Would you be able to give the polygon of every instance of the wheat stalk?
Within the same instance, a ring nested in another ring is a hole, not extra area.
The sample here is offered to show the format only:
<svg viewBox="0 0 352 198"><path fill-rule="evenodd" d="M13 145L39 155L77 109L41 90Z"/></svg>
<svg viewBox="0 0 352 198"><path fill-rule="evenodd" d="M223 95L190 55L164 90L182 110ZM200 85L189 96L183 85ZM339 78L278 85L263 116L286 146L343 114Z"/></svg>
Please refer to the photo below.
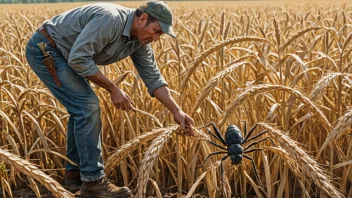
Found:
<svg viewBox="0 0 352 198"><path fill-rule="evenodd" d="M146 185L148 181L149 177L149 175L154 166L155 162L158 157L160 152L164 145L174 132L178 130L178 126L172 126L174 127L165 128L161 135L158 136L152 143L146 152L140 166L139 170L139 174L138 181L136 189L137 189L137 193L136 196L139 197L144 197L145 195L146 189Z"/></svg>
<svg viewBox="0 0 352 198"><path fill-rule="evenodd" d="M269 132L270 137L276 140L279 144L292 158L298 165L301 171L303 172L311 178L317 186L327 193L330 197L339 198L344 197L331 183L327 176L324 174L322 169L315 160L312 159L303 149L299 147L297 143L288 136L283 133L285 132L275 129L266 123L257 123L262 127Z"/></svg>
<svg viewBox="0 0 352 198"><path fill-rule="evenodd" d="M301 170L300 169L300 164L292 158L292 156L282 148L280 147L270 147L267 149L274 153L279 155L285 162L290 168L293 173L299 178L303 180L307 180L306 179L303 175ZM305 188L301 184L302 192L304 192L307 197L310 197L309 194Z"/></svg>
<svg viewBox="0 0 352 198"><path fill-rule="evenodd" d="M352 108L350 108L345 111L345 114L338 119L338 123L336 125L333 129L331 133L329 133L329 134L321 147L317 156L319 157L321 153L325 148L328 145L332 142L336 140L342 136L344 131L352 125Z"/></svg>
<svg viewBox="0 0 352 198"><path fill-rule="evenodd" d="M231 65L228 67L227 67L218 73L208 81L206 85L200 90L201 95L198 97L196 102L192 109L190 114L191 114L192 116L199 106L214 88L219 84L220 80L224 78L227 75L240 66L246 64L246 62L239 62L241 63L236 63Z"/></svg>
<svg viewBox="0 0 352 198"><path fill-rule="evenodd" d="M165 131L165 127L161 129L156 129L135 138L122 145L120 148L109 157L105 165L105 173L107 174L111 172L113 168L117 166L121 161L123 159L129 154L135 150L143 144L144 144L153 139ZM174 128L173 126L172 129Z"/></svg>
<svg viewBox="0 0 352 198"><path fill-rule="evenodd" d="M220 160L214 163L210 166L207 169L207 170L202 173L196 180L188 192L185 198L191 198L192 195L195 191L197 187L207 174L210 171L218 167L219 166L221 161Z"/></svg>
<svg viewBox="0 0 352 198"><path fill-rule="evenodd" d="M329 132L332 128L333 127L331 125L324 114L315 105L312 101L297 90L292 88L280 85L276 85L264 84L266 85L261 85L250 87L246 89L243 90L237 97L237 98L232 101L232 105L228 108L225 111L220 122L219 121L219 126L222 126L225 122L226 120L234 110L236 107L245 101L257 95L269 92L281 90L289 93L295 96L302 102L312 111L318 115L320 119L323 124L327 129Z"/></svg>
<svg viewBox="0 0 352 198"><path fill-rule="evenodd" d="M194 137L198 138L198 140L203 141L211 141L211 139L210 139L209 135L205 134L202 130L196 129L194 129Z"/></svg>
<svg viewBox="0 0 352 198"><path fill-rule="evenodd" d="M280 47L280 51L284 51L285 48L292 43L295 39L299 38L304 34L311 31L316 30L322 29L322 27L310 27L306 28L298 32L294 35L289 38L286 43L285 43L281 46Z"/></svg>
<svg viewBox="0 0 352 198"><path fill-rule="evenodd" d="M273 18L273 23L275 32L276 42L277 40L277 44L279 47L281 42L280 35L280 31L279 26L275 18Z"/></svg>
<svg viewBox="0 0 352 198"><path fill-rule="evenodd" d="M4 161L12 166L17 170L26 175L37 180L38 181L44 186L52 193L54 197L59 198L68 198L73 197L73 194L64 189L62 186L53 179L44 173L32 164L26 160L20 158L20 157L0 148L0 159Z"/></svg>
<svg viewBox="0 0 352 198"><path fill-rule="evenodd" d="M336 72L327 75L320 79L316 84L311 94L311 100L313 101L322 97L323 93L325 89L330 83L330 82L338 76L343 76L344 74Z"/></svg>
<svg viewBox="0 0 352 198"><path fill-rule="evenodd" d="M182 93L190 77L195 71L197 67L207 56L216 51L228 45L243 42L254 41L267 43L271 45L271 46L275 48L275 47L269 40L257 37L253 37L245 36L243 37L237 37L233 39L229 40L226 40L220 43L215 45L204 52L199 56L196 59L191 67L186 71L186 75L183 80L181 84L181 93Z"/></svg>

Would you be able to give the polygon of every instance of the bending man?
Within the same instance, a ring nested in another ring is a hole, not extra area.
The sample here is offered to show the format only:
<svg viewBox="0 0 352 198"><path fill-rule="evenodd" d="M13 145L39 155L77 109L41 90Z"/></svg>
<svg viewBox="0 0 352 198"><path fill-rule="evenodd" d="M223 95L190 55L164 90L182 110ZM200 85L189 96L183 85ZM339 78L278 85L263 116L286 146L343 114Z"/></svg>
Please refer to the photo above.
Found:
<svg viewBox="0 0 352 198"><path fill-rule="evenodd" d="M130 56L150 95L157 98L162 104L168 108L173 115L175 120L188 135L193 135L192 127L194 121L180 109L170 94L165 80L158 69L153 51L149 43L158 40L163 33L176 37L172 27L172 13L164 1L150 1L135 10L123 7L118 5L106 3L87 5L73 9L58 15L47 21L32 35L26 47L26 57L30 66L43 83L49 88L52 93L65 107L70 115L67 132L67 157L80 166L75 166L69 163L66 164L65 179L65 185L79 185L82 180L81 197L124 197L130 195L130 190L126 187L118 187L108 182L105 178L102 156L100 135L102 126L101 122L99 100L87 80L91 81L110 92L112 102L116 108L128 111L133 109L133 102L125 92L117 87L101 73L97 66L111 64Z"/></svg>

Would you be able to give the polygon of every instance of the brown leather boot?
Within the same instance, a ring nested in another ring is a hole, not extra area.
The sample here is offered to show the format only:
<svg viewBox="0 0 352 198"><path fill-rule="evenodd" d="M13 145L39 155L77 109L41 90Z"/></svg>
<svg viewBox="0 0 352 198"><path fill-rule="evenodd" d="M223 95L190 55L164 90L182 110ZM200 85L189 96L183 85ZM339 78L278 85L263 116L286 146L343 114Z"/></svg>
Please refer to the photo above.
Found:
<svg viewBox="0 0 352 198"><path fill-rule="evenodd" d="M80 178L80 171L78 170L72 170L70 171L65 171L64 181L64 185L67 186L79 186L83 183L82 182Z"/></svg>
<svg viewBox="0 0 352 198"><path fill-rule="evenodd" d="M80 193L82 198L88 198L86 197L93 198L122 198L129 197L131 192L129 188L124 186L125 187L118 187L107 180L106 179L102 179L97 181L91 182L83 182Z"/></svg>

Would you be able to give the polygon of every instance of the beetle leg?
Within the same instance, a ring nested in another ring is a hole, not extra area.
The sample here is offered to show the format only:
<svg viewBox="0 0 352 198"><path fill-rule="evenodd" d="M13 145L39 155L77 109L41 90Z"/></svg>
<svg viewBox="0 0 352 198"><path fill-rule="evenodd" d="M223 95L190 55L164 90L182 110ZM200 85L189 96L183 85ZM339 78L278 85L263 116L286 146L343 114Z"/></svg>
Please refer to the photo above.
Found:
<svg viewBox="0 0 352 198"><path fill-rule="evenodd" d="M227 159L229 156L230 155L228 155L224 156L221 160L220 165L220 173L222 177L223 180L224 174L224 170L222 165L223 161Z"/></svg>
<svg viewBox="0 0 352 198"><path fill-rule="evenodd" d="M223 136L221 134L219 130L215 125L213 122L211 124L216 134L220 140L224 145L227 145L225 140Z"/></svg>
<svg viewBox="0 0 352 198"><path fill-rule="evenodd" d="M275 145L270 137L265 137L267 138L264 138L258 141L254 142L251 143L251 144L244 148L244 152L245 151L249 148L257 144L266 140L267 139L269 139L273 145Z"/></svg>
<svg viewBox="0 0 352 198"><path fill-rule="evenodd" d="M248 135L246 135L244 140L243 141L244 144L253 132L257 126L257 124L255 124L249 132Z"/></svg>
<svg viewBox="0 0 352 198"><path fill-rule="evenodd" d="M227 146L226 142L213 122L210 122L212 123L206 125L199 128L198 129L206 128L208 133L209 133L215 138L219 141L223 143L223 144ZM213 127L215 132L216 132L216 136L209 128L206 127L210 126L211 124L212 126Z"/></svg>
<svg viewBox="0 0 352 198"><path fill-rule="evenodd" d="M265 191L264 190L264 186L261 181L258 174L259 171L258 171L254 162L253 158L252 158L247 155L244 155L242 156L252 161L253 169L255 173L256 177L256 179L257 179L260 186L261 186L262 190L266 196L267 198L267 195Z"/></svg>
<svg viewBox="0 0 352 198"><path fill-rule="evenodd" d="M243 152L244 153L249 153L260 150L264 150L260 148L254 148Z"/></svg>
<svg viewBox="0 0 352 198"><path fill-rule="evenodd" d="M214 133L213 134L209 128L206 128L208 132L209 133L216 139L221 142L222 142ZM225 145L226 145L226 144L225 143Z"/></svg>
<svg viewBox="0 0 352 198"><path fill-rule="evenodd" d="M219 145L212 141L208 141L209 143L219 148L227 151L228 149L225 148Z"/></svg>
<svg viewBox="0 0 352 198"><path fill-rule="evenodd" d="M257 135L253 137L246 140L246 142L248 142L261 136L266 133L267 133L267 130L265 130L263 131Z"/></svg>
<svg viewBox="0 0 352 198"><path fill-rule="evenodd" d="M210 154L209 154L205 160L199 167L203 166L208 159L213 155L222 154L227 154L227 152L221 151L216 151L218 152L214 152Z"/></svg>

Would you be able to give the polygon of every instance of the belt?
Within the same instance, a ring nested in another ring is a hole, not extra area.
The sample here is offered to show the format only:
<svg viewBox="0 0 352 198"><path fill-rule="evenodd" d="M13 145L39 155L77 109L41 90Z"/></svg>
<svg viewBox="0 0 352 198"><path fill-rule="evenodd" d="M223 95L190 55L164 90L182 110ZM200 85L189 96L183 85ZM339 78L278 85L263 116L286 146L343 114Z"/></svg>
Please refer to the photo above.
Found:
<svg viewBox="0 0 352 198"><path fill-rule="evenodd" d="M55 41L54 41L48 33L44 26L40 26L38 29L38 33L39 32L47 39L49 43L52 47L57 48Z"/></svg>

